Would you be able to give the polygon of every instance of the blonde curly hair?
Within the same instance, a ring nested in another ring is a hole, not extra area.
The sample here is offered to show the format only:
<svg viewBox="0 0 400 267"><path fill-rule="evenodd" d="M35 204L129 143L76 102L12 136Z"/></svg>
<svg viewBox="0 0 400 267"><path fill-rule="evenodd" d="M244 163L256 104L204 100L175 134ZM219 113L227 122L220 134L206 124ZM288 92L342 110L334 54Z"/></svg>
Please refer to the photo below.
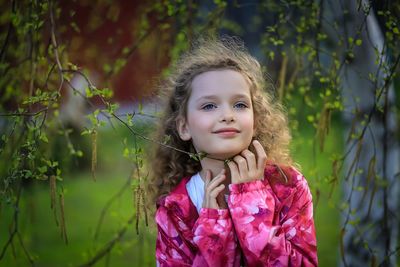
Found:
<svg viewBox="0 0 400 267"><path fill-rule="evenodd" d="M191 141L183 141L180 137L177 130L177 121L179 117L186 118L188 100L191 94L191 85L193 80L197 75L212 70L229 69L237 71L249 79L251 84L250 89L254 113L255 134L254 138L260 141L264 148L270 162L276 165L289 166L293 164L289 151L289 145L291 138L288 127L287 117L281 104L274 102L271 92L273 88L271 84L266 82L259 62L247 52L243 44L238 38L224 37L219 39L202 39L193 44L193 49L184 54L173 67L170 76L160 84L161 97L167 100L165 110L159 124L156 134L156 139L160 141L152 151L150 158L150 177L148 183L148 194L151 200L149 204L154 203L160 196L168 194L180 181L184 177L193 175L201 170L200 162L190 157L187 153L183 153L161 144L163 143L181 150L194 153Z"/></svg>

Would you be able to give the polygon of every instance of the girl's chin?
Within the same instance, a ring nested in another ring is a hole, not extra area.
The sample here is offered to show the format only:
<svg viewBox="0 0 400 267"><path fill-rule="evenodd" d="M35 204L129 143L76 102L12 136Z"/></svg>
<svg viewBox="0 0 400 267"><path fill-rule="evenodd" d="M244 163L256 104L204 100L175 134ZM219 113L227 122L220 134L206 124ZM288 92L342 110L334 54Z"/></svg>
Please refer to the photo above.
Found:
<svg viewBox="0 0 400 267"><path fill-rule="evenodd" d="M224 160L231 159L235 156L241 153L242 150L238 151L233 151L225 152L227 151L220 153L210 153L209 152L208 157L213 159Z"/></svg>

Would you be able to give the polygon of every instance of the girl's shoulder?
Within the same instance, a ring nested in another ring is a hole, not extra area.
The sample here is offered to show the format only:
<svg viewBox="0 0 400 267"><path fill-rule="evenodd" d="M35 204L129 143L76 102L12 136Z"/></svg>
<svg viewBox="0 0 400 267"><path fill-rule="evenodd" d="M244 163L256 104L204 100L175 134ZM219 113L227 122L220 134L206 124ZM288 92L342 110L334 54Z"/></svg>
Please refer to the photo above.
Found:
<svg viewBox="0 0 400 267"><path fill-rule="evenodd" d="M190 179L190 177L184 177L174 189L167 195L161 196L157 201L157 209L164 208L170 211L174 214L182 218L190 217L196 209L191 202L186 188L186 185Z"/></svg>
<svg viewBox="0 0 400 267"><path fill-rule="evenodd" d="M302 192L305 190L310 190L306 179L302 173L293 166L289 166L274 164L267 164L264 174L264 178L269 184L277 197L281 199L284 199L298 192Z"/></svg>
<svg viewBox="0 0 400 267"><path fill-rule="evenodd" d="M183 200L188 197L188 194L186 189L186 185L191 177L183 177L176 187L172 189L172 191L168 194L160 196L157 201L157 208L161 206L166 207L167 207L176 202L179 202Z"/></svg>

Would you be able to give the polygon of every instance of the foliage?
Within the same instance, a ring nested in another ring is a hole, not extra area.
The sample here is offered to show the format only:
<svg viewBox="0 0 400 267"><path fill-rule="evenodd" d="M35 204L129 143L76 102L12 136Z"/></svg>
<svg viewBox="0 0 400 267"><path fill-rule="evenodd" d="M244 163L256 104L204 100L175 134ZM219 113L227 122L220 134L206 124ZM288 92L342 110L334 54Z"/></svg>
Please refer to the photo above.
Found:
<svg viewBox="0 0 400 267"><path fill-rule="evenodd" d="M51 210L64 242L68 243L65 209L66 176L70 173L71 163L90 161L92 180L97 181L99 134L103 128L119 124L129 130L133 143L126 140L122 155L131 162L131 173L127 180L127 185L132 191L135 212L108 242L85 263L88 267L108 255L125 234L127 225L135 223L138 231L140 217L147 221L147 211L144 204L146 199L143 184L146 178L144 155L146 146L138 141L163 142L151 139L147 133L134 127L138 117L152 119L157 115L145 113L140 105L125 114L118 114L119 106L113 98L115 94L114 77L125 70L135 53L148 53L146 46L150 43L168 43L160 46L161 51L168 51L167 62L174 62L182 52L189 48L193 40L200 34L215 35L222 31L243 36L249 27L258 29L261 56L266 66L275 66L267 70L277 82L275 97L287 106L292 130L295 140L301 136L300 129L312 127L314 131L314 155L324 150L332 119L338 120L344 110L340 74L343 67L357 58L353 48L364 44L360 36L365 29L365 24L360 24L354 36L339 34L340 22L323 18L324 10L331 8L331 1L267 1L253 6L254 10L248 26L228 17L247 8L247 4L219 0L203 5L195 1L157 1L139 6L141 16L135 21L134 42L117 49L110 59L103 56L91 46L81 54L98 54L97 69L103 78L98 88L90 78L90 70L80 67L72 58L78 60L72 49L73 44L62 38L66 27L78 33L87 33L89 28L100 23L99 15L91 14L89 26L80 25L73 20L76 12L68 6L69 25L63 24L66 3L51 1L13 1L0 4L2 8L0 16L0 87L1 91L0 100L0 161L0 200L1 210L12 210L9 236L5 244L1 244L0 261L18 241L31 265L35 262L21 236L19 208L22 195L34 180L49 184ZM399 4L388 1L380 5L374 2L358 1L359 9L363 11L366 17L375 10L385 35L385 54L378 54L379 70L385 73L385 82L381 85L376 82L376 74L372 73L366 78L376 85L375 109L367 116L358 118L358 110L354 110L354 122L362 120L363 129L352 128L347 140L354 143L352 149L357 149L374 114L384 114L389 85L396 81L400 56ZM331 186L333 192L342 179L356 174L359 170L355 167L343 174L343 163L350 151L331 155L332 173L319 180L312 190L319 199L325 185ZM68 92L80 96L91 109L82 128L74 126L63 118L62 106ZM115 11L108 13L108 23L122 19L109 1L99 1L99 7ZM383 179L376 176L375 158L371 158L368 179ZM76 76L82 78L86 87L83 91L75 87L73 80ZM349 211L345 203L332 203L339 211ZM163 66L159 69L163 76L168 75L168 68ZM90 138L90 144L79 143L82 138ZM359 152L352 161L356 167L359 158ZM205 155L188 154L199 159ZM390 56L389 60L383 60L386 55ZM118 198L118 193L110 202Z"/></svg>

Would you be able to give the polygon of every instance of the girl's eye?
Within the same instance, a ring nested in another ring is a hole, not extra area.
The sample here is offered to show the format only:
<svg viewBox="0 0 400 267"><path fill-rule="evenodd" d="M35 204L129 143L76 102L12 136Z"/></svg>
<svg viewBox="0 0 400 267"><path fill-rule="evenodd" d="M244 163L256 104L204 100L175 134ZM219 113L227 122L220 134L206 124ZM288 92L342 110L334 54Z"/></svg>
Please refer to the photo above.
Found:
<svg viewBox="0 0 400 267"><path fill-rule="evenodd" d="M248 105L246 103L242 102L239 102L235 104L234 107L240 109L248 108Z"/></svg>
<svg viewBox="0 0 400 267"><path fill-rule="evenodd" d="M210 104L206 104L201 107L202 110L211 110L217 107L215 104L209 103Z"/></svg>

